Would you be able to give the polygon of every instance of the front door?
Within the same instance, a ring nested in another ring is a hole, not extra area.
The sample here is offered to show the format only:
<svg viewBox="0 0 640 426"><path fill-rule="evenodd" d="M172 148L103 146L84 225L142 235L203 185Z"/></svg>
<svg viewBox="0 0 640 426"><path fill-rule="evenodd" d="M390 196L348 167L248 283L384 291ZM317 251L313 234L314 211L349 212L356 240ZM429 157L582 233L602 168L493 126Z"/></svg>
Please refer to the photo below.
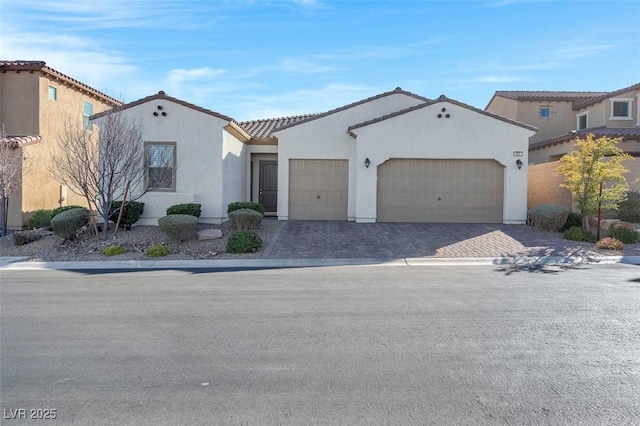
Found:
<svg viewBox="0 0 640 426"><path fill-rule="evenodd" d="M265 213L273 213L277 212L277 188L278 184L277 182L278 168L277 161L273 160L259 160L259 202L265 207Z"/></svg>

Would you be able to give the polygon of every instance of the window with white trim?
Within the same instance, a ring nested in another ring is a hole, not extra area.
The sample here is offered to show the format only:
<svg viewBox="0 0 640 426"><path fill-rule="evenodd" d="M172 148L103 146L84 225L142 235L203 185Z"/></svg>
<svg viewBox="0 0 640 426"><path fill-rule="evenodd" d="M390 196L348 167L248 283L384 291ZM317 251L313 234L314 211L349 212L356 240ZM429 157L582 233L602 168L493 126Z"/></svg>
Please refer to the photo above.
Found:
<svg viewBox="0 0 640 426"><path fill-rule="evenodd" d="M585 113L577 115L577 121L576 126L577 130L582 130L588 128L588 112L585 112Z"/></svg>
<svg viewBox="0 0 640 426"><path fill-rule="evenodd" d="M48 86L48 98L51 100L57 100L57 88L52 86Z"/></svg>
<svg viewBox="0 0 640 426"><path fill-rule="evenodd" d="M93 115L93 106L90 102L84 101L83 104L83 125L85 130L91 130L92 128L92 124L89 119L90 116Z"/></svg>
<svg viewBox="0 0 640 426"><path fill-rule="evenodd" d="M145 142L145 185L152 191L176 191L176 142Z"/></svg>
<svg viewBox="0 0 640 426"><path fill-rule="evenodd" d="M611 102L611 120L632 120L632 98L615 98L610 100Z"/></svg>

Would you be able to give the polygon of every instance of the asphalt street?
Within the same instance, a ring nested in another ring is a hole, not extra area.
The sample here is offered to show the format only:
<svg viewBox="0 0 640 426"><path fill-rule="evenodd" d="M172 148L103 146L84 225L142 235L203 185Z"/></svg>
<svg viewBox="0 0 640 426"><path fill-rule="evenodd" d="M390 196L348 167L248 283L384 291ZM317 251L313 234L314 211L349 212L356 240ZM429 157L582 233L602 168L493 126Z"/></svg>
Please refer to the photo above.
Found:
<svg viewBox="0 0 640 426"><path fill-rule="evenodd" d="M550 266L353 266L217 272L160 270L143 272L0 271L1 424L153 425L368 424L602 424L611 425L640 424L640 267L628 264ZM50 416L53 409L56 420L29 420L29 416Z"/></svg>

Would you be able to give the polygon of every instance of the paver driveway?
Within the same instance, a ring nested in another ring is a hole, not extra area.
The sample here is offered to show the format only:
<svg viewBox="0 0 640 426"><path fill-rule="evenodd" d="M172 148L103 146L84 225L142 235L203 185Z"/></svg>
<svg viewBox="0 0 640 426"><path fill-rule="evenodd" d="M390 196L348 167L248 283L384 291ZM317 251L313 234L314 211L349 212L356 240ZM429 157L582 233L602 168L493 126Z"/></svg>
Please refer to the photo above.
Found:
<svg viewBox="0 0 640 426"><path fill-rule="evenodd" d="M332 221L286 221L281 227L263 254L263 258L384 258L429 257L454 258L467 257L497 257L523 255L536 256L568 256L587 255L588 251L581 244L565 240L558 235L525 225L476 224L410 223L363 223Z"/></svg>

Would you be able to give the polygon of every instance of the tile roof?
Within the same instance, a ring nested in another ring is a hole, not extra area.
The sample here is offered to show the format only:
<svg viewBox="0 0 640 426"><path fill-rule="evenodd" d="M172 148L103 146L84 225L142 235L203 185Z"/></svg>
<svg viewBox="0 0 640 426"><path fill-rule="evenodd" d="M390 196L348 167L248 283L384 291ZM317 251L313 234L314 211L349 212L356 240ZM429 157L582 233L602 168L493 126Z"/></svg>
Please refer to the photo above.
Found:
<svg viewBox="0 0 640 426"><path fill-rule="evenodd" d="M110 110L95 114L89 118L92 120L119 111L125 110L154 100L167 100L200 112L231 122L236 122L233 118L227 116L198 106L167 95L164 91L160 90L157 94L151 95Z"/></svg>
<svg viewBox="0 0 640 426"><path fill-rule="evenodd" d="M272 137L272 133L282 127L313 117L319 114L307 114L302 115L265 119L243 121L238 124L254 138L267 138Z"/></svg>
<svg viewBox="0 0 640 426"><path fill-rule="evenodd" d="M601 95L593 97L589 99L578 102L574 102L574 110L577 110L616 96L624 93L629 91L636 90L640 89L640 82L635 84L615 91L603 93Z"/></svg>
<svg viewBox="0 0 640 426"><path fill-rule="evenodd" d="M444 95L441 95L435 100L404 109L375 119L360 123L350 126L347 130L348 132L352 132L352 130L372 124L407 113L442 102L447 102L478 113L487 116L534 131L538 130L536 127L500 116L474 107L464 103L448 98Z"/></svg>
<svg viewBox="0 0 640 426"><path fill-rule="evenodd" d="M0 60L0 72L3 73L7 71L17 71L15 72L25 71L32 72L37 71L41 72L50 78L55 81L61 81L70 85L81 91L83 91L100 99L104 102L113 106L117 106L122 105L122 102L103 93L75 79L52 68L48 67L44 61L32 61L16 60L14 61Z"/></svg>
<svg viewBox="0 0 640 426"><path fill-rule="evenodd" d="M573 101L593 98L608 93L606 92L585 92L563 91L496 91L494 96L500 96L505 98L523 101Z"/></svg>
<svg viewBox="0 0 640 426"><path fill-rule="evenodd" d="M278 131L304 123L331 115L378 99L395 94L403 94L420 100L424 102L429 102L429 99L413 93L404 90L397 86L394 90L382 93L341 107L319 114L314 114L307 118L288 124L282 126L278 128Z"/></svg>
<svg viewBox="0 0 640 426"><path fill-rule="evenodd" d="M34 144L40 142L43 138L39 135L6 135L6 137L1 138L0 141L4 144L8 144L12 148L20 148L25 146Z"/></svg>
<svg viewBox="0 0 640 426"><path fill-rule="evenodd" d="M601 137L620 138L624 140L636 140L640 143L640 128L636 127L622 128L611 128L604 126L603 126L573 131L548 139L536 142L530 145L529 150L533 150L570 141L575 139L584 137L589 134L593 134L597 138Z"/></svg>

